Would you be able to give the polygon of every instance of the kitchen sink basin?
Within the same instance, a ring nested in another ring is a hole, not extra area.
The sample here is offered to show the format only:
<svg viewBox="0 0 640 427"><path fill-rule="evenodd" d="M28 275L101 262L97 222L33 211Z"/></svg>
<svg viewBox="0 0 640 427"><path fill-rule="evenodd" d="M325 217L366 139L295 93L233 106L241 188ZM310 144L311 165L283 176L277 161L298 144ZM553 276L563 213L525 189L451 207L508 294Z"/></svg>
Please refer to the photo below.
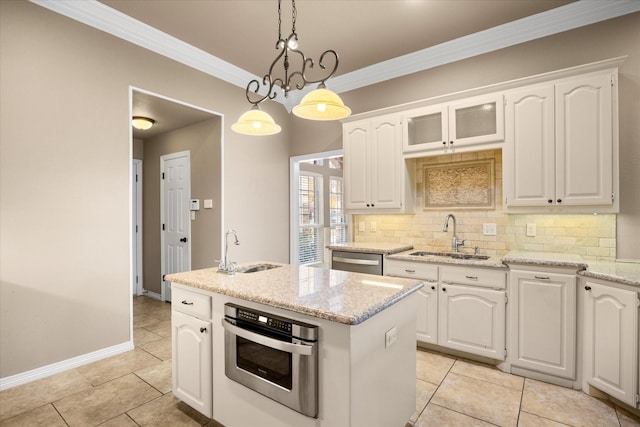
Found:
<svg viewBox="0 0 640 427"><path fill-rule="evenodd" d="M476 260L486 260L490 258L490 256L484 255L469 254L465 253L445 252L435 252L423 251L414 252L408 255L415 256L438 256L451 258L455 259Z"/></svg>
<svg viewBox="0 0 640 427"><path fill-rule="evenodd" d="M241 266L236 269L237 274L238 273L251 273L268 270L276 268L281 267L280 265L271 264L267 264L265 263L263 264L254 264L245 266Z"/></svg>

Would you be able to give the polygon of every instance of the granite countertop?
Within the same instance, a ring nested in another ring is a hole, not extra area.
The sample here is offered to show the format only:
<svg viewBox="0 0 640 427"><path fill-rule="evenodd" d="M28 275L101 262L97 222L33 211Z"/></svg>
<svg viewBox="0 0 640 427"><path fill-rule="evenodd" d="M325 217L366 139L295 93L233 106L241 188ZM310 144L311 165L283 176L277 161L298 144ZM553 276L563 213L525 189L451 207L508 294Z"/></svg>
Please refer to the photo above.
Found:
<svg viewBox="0 0 640 427"><path fill-rule="evenodd" d="M502 258L498 256L492 256L485 260L471 259L458 259L440 255L412 256L410 254L416 251L423 251L422 249L415 249L396 254L388 255L386 259L428 263L447 264L453 264L461 266L481 267L500 268L508 269L508 266L502 263ZM424 251L429 251L431 250L425 249Z"/></svg>
<svg viewBox="0 0 640 427"><path fill-rule="evenodd" d="M543 252L517 251L510 251L501 259L505 263L509 263L524 264L546 266L567 267L576 268L580 270L586 269L588 265L580 255L565 253Z"/></svg>
<svg viewBox="0 0 640 427"><path fill-rule="evenodd" d="M640 287L640 263L624 262L594 262L588 261L588 270L579 271L577 275L616 282L622 284Z"/></svg>
<svg viewBox="0 0 640 427"><path fill-rule="evenodd" d="M412 249L413 245L407 245L388 243L356 243L352 243L333 245L328 245L327 248L331 250L339 250L352 252L373 253L388 255L405 251Z"/></svg>
<svg viewBox="0 0 640 427"><path fill-rule="evenodd" d="M218 273L218 268L211 268L167 275L165 280L207 291L267 305L340 323L351 325L357 325L416 291L423 286L421 281L348 272L301 266L281 265L280 267L253 273L240 273L229 275Z"/></svg>

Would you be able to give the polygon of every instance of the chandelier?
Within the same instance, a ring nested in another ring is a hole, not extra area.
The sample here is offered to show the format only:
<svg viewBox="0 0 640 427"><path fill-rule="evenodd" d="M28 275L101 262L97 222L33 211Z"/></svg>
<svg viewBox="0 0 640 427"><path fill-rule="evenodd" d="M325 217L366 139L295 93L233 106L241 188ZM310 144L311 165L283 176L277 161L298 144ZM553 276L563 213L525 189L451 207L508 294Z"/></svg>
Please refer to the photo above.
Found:
<svg viewBox="0 0 640 427"><path fill-rule="evenodd" d="M289 91L296 89L301 91L305 86L318 83L318 88L305 95L299 104L291 110L298 117L313 120L336 120L348 117L352 111L345 105L337 94L327 89L325 83L336 71L339 63L338 54L333 50L327 50L321 54L318 63L321 70L329 72L324 78L314 80L306 73L315 66L313 59L307 57L298 47L298 35L296 31L296 20L297 12L295 0L292 0L292 28L291 33L285 40L282 36L281 0L278 0L278 39L276 45L278 53L261 82L256 79L249 81L246 90L246 98L253 107L248 111L241 115L237 122L232 125L232 130L238 133L249 135L271 135L280 132L281 128L270 115L260 109L259 104L268 99L275 99L279 88L287 98ZM291 69L292 63L300 64L300 69L295 71ZM332 68L327 67L327 61L334 64ZM278 70L280 75L274 75ZM281 62L281 67L276 66Z"/></svg>

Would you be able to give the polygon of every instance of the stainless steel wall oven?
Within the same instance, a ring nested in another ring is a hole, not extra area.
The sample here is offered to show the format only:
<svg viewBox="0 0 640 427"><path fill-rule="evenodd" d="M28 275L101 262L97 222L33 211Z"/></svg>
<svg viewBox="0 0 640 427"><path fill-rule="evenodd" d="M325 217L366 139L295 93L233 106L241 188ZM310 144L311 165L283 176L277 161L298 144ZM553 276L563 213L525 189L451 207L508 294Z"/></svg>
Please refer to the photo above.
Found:
<svg viewBox="0 0 640 427"><path fill-rule="evenodd" d="M225 316L222 320L222 325L225 330L225 373L227 377L307 416L316 418L318 414L318 326L301 322L233 304L228 302L224 308Z"/></svg>

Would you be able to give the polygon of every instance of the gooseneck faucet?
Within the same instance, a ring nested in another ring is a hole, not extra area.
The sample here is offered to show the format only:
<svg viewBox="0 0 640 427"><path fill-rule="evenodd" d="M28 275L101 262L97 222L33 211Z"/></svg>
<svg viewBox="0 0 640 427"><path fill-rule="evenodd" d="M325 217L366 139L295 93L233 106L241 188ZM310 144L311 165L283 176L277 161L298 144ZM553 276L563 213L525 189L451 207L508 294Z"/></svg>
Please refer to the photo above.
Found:
<svg viewBox="0 0 640 427"><path fill-rule="evenodd" d="M218 271L222 273L230 274L231 275L235 274L236 270L236 265L234 262L228 263L228 245L229 235L233 234L235 239L234 244L239 245L240 243L237 234L235 230L230 230L226 232L225 239L225 244L224 259L220 262Z"/></svg>
<svg viewBox="0 0 640 427"><path fill-rule="evenodd" d="M457 253L459 251L459 247L464 245L465 240L459 240L456 233L456 229L457 225L455 216L452 214L448 214L445 220L445 222L443 230L444 232L448 232L449 222L449 218L453 219L453 252Z"/></svg>

